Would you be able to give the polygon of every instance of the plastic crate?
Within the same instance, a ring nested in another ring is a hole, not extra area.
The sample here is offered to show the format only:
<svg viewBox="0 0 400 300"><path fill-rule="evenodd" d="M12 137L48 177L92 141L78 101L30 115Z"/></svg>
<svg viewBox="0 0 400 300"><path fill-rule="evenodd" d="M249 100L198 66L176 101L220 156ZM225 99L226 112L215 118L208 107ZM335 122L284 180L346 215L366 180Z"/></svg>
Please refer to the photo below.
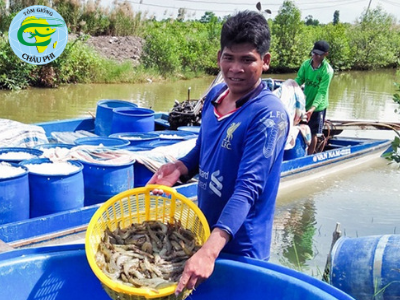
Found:
<svg viewBox="0 0 400 300"><path fill-rule="evenodd" d="M179 220L184 228L190 230L195 234L198 244L201 245L206 241L210 234L208 222L201 211L193 202L169 187L156 185L148 185L148 186L129 190L121 193L111 198L100 207L93 216L88 226L85 242L85 248L90 267L102 283L104 288L110 297L114 299L134 300L153 299L177 299L174 293L177 285L175 285L164 288L158 290L158 293L146 288L136 288L114 281L105 275L96 263L95 256L104 233L107 228L112 231L119 227L125 228L134 223L140 223L151 220L156 220L166 223L172 223ZM153 189L161 189L165 192L162 196L152 194Z"/></svg>

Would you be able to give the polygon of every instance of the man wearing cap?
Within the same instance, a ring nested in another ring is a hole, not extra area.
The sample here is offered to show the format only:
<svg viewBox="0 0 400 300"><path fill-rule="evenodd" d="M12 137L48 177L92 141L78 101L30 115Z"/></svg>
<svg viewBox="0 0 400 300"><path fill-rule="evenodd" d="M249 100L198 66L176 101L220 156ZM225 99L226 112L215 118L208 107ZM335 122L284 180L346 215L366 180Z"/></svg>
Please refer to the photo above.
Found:
<svg viewBox="0 0 400 300"><path fill-rule="evenodd" d="M304 93L306 97L306 113L308 124L310 128L312 136L311 143L308 148L308 154L314 154L315 152L317 141L317 135L322 134L323 127L326 114L326 110L329 104L328 97L330 83L334 73L332 68L324 58L329 54L329 44L325 41L317 41L314 46L311 52L312 57L303 62L299 70L295 80L300 86L304 84Z"/></svg>

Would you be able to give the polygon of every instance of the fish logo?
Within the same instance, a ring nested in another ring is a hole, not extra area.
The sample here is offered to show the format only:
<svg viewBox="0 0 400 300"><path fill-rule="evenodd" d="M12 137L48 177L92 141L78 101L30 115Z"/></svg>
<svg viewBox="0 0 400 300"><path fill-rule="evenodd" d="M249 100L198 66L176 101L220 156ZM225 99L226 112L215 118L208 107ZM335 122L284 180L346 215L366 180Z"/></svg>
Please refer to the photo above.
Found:
<svg viewBox="0 0 400 300"><path fill-rule="evenodd" d="M41 65L49 63L59 57L66 47L68 40L68 29L64 20L56 11L48 7L39 5L35 5L26 8L20 11L14 18L11 23L9 30L9 39L10 45L16 55L22 60L30 64Z"/></svg>

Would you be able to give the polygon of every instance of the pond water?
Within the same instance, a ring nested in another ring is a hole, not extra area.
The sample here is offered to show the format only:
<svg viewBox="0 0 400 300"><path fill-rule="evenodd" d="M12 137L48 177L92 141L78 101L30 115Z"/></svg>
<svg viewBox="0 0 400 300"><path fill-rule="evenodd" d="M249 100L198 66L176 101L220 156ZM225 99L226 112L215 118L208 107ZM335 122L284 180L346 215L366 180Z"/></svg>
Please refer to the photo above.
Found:
<svg viewBox="0 0 400 300"><path fill-rule="evenodd" d="M336 223L340 223L342 232L349 237L390 234L400 232L400 197L399 190L400 174L399 167L395 165L388 165L386 160L379 158L353 169L323 177L295 192L279 196L277 201L271 261L291 267L321 279L331 244L332 236ZM73 85L52 89L29 89L16 92L0 91L0 117L30 123L94 115L97 101L104 99L118 99L131 101L142 107L152 108L156 111L169 111L173 106L175 100L182 101L188 98L197 99L204 93L212 81L213 77L169 83L123 84L107 85L103 84ZM400 78L396 76L395 70L382 70L371 72L346 72L335 75L331 84L330 97L330 105L326 117L334 119L356 119L390 121L400 122L400 115L394 111L397 107L391 98L395 92L394 82L400 82ZM393 133L380 131L347 131L345 135L393 138ZM293 78L295 74L265 76L282 79ZM190 86L190 96L187 94Z"/></svg>

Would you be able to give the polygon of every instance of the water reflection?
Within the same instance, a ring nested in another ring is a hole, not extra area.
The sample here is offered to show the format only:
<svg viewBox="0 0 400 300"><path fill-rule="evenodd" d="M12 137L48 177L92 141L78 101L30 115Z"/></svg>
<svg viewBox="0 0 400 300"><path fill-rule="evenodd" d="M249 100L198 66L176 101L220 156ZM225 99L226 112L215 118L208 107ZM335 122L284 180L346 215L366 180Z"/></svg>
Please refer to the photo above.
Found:
<svg viewBox="0 0 400 300"><path fill-rule="evenodd" d="M279 258L281 264L300 270L306 266L306 262L314 257L314 242L313 238L316 231L316 218L315 220L316 211L314 202L310 199L306 199L303 201L298 201L294 203L289 207L281 208L283 207L278 208L275 215L274 224L274 245L279 247L274 248L274 252Z"/></svg>
<svg viewBox="0 0 400 300"><path fill-rule="evenodd" d="M207 89L215 77L207 77L203 78L185 81L137 84L94 84L65 86L55 89L42 89L34 88L15 92L5 91L0 91L0 104L2 108L0 112L0 118L6 118L27 123L41 122L65 118L75 118L95 114L97 101L104 99L117 99L130 101L137 104L141 107L151 108L157 111L170 111L173 106L175 100L182 101L188 99L188 88L191 88L191 99L198 99ZM330 93L330 106L327 112L328 118L345 119L399 120L399 115L394 112L396 106L392 99L395 89L393 83L400 80L396 76L395 70L381 70L366 72L347 72L335 74L331 84ZM264 76L282 79L294 78L297 74L281 74Z"/></svg>
<svg viewBox="0 0 400 300"><path fill-rule="evenodd" d="M335 74L330 91L330 105L327 112L328 116L337 119L362 119L385 120L398 120L398 115L393 114L396 106L391 100L395 90L393 82L399 81L394 70L379 70L381 71L361 72L348 72ZM385 99L390 101L381 101Z"/></svg>
<svg viewBox="0 0 400 300"><path fill-rule="evenodd" d="M332 235L335 229L336 223L340 223L340 228L344 236L353 237L375 235L394 234L400 232L400 215L396 212L400 211L400 189L398 185L400 181L400 168L396 165L390 165L384 158L376 158L350 169L332 174L326 177L322 176L311 183L307 183L303 189L280 194L277 200L271 255L271 261L285 265L321 279L332 242Z"/></svg>
<svg viewBox="0 0 400 300"><path fill-rule="evenodd" d="M0 112L0 118L5 118L27 123L31 123L49 121L58 119L83 117L91 114L95 114L97 102L102 99L117 99L130 101L137 104L141 107L152 108L157 111L169 111L173 106L175 99L181 101L188 98L188 88L191 88L191 99L196 99L202 95L212 81L213 77L208 77L202 79L183 81L172 83L122 84L100 84L74 85L66 86L55 89L45 89L33 88L16 92L4 91L0 91L0 103L3 109Z"/></svg>

